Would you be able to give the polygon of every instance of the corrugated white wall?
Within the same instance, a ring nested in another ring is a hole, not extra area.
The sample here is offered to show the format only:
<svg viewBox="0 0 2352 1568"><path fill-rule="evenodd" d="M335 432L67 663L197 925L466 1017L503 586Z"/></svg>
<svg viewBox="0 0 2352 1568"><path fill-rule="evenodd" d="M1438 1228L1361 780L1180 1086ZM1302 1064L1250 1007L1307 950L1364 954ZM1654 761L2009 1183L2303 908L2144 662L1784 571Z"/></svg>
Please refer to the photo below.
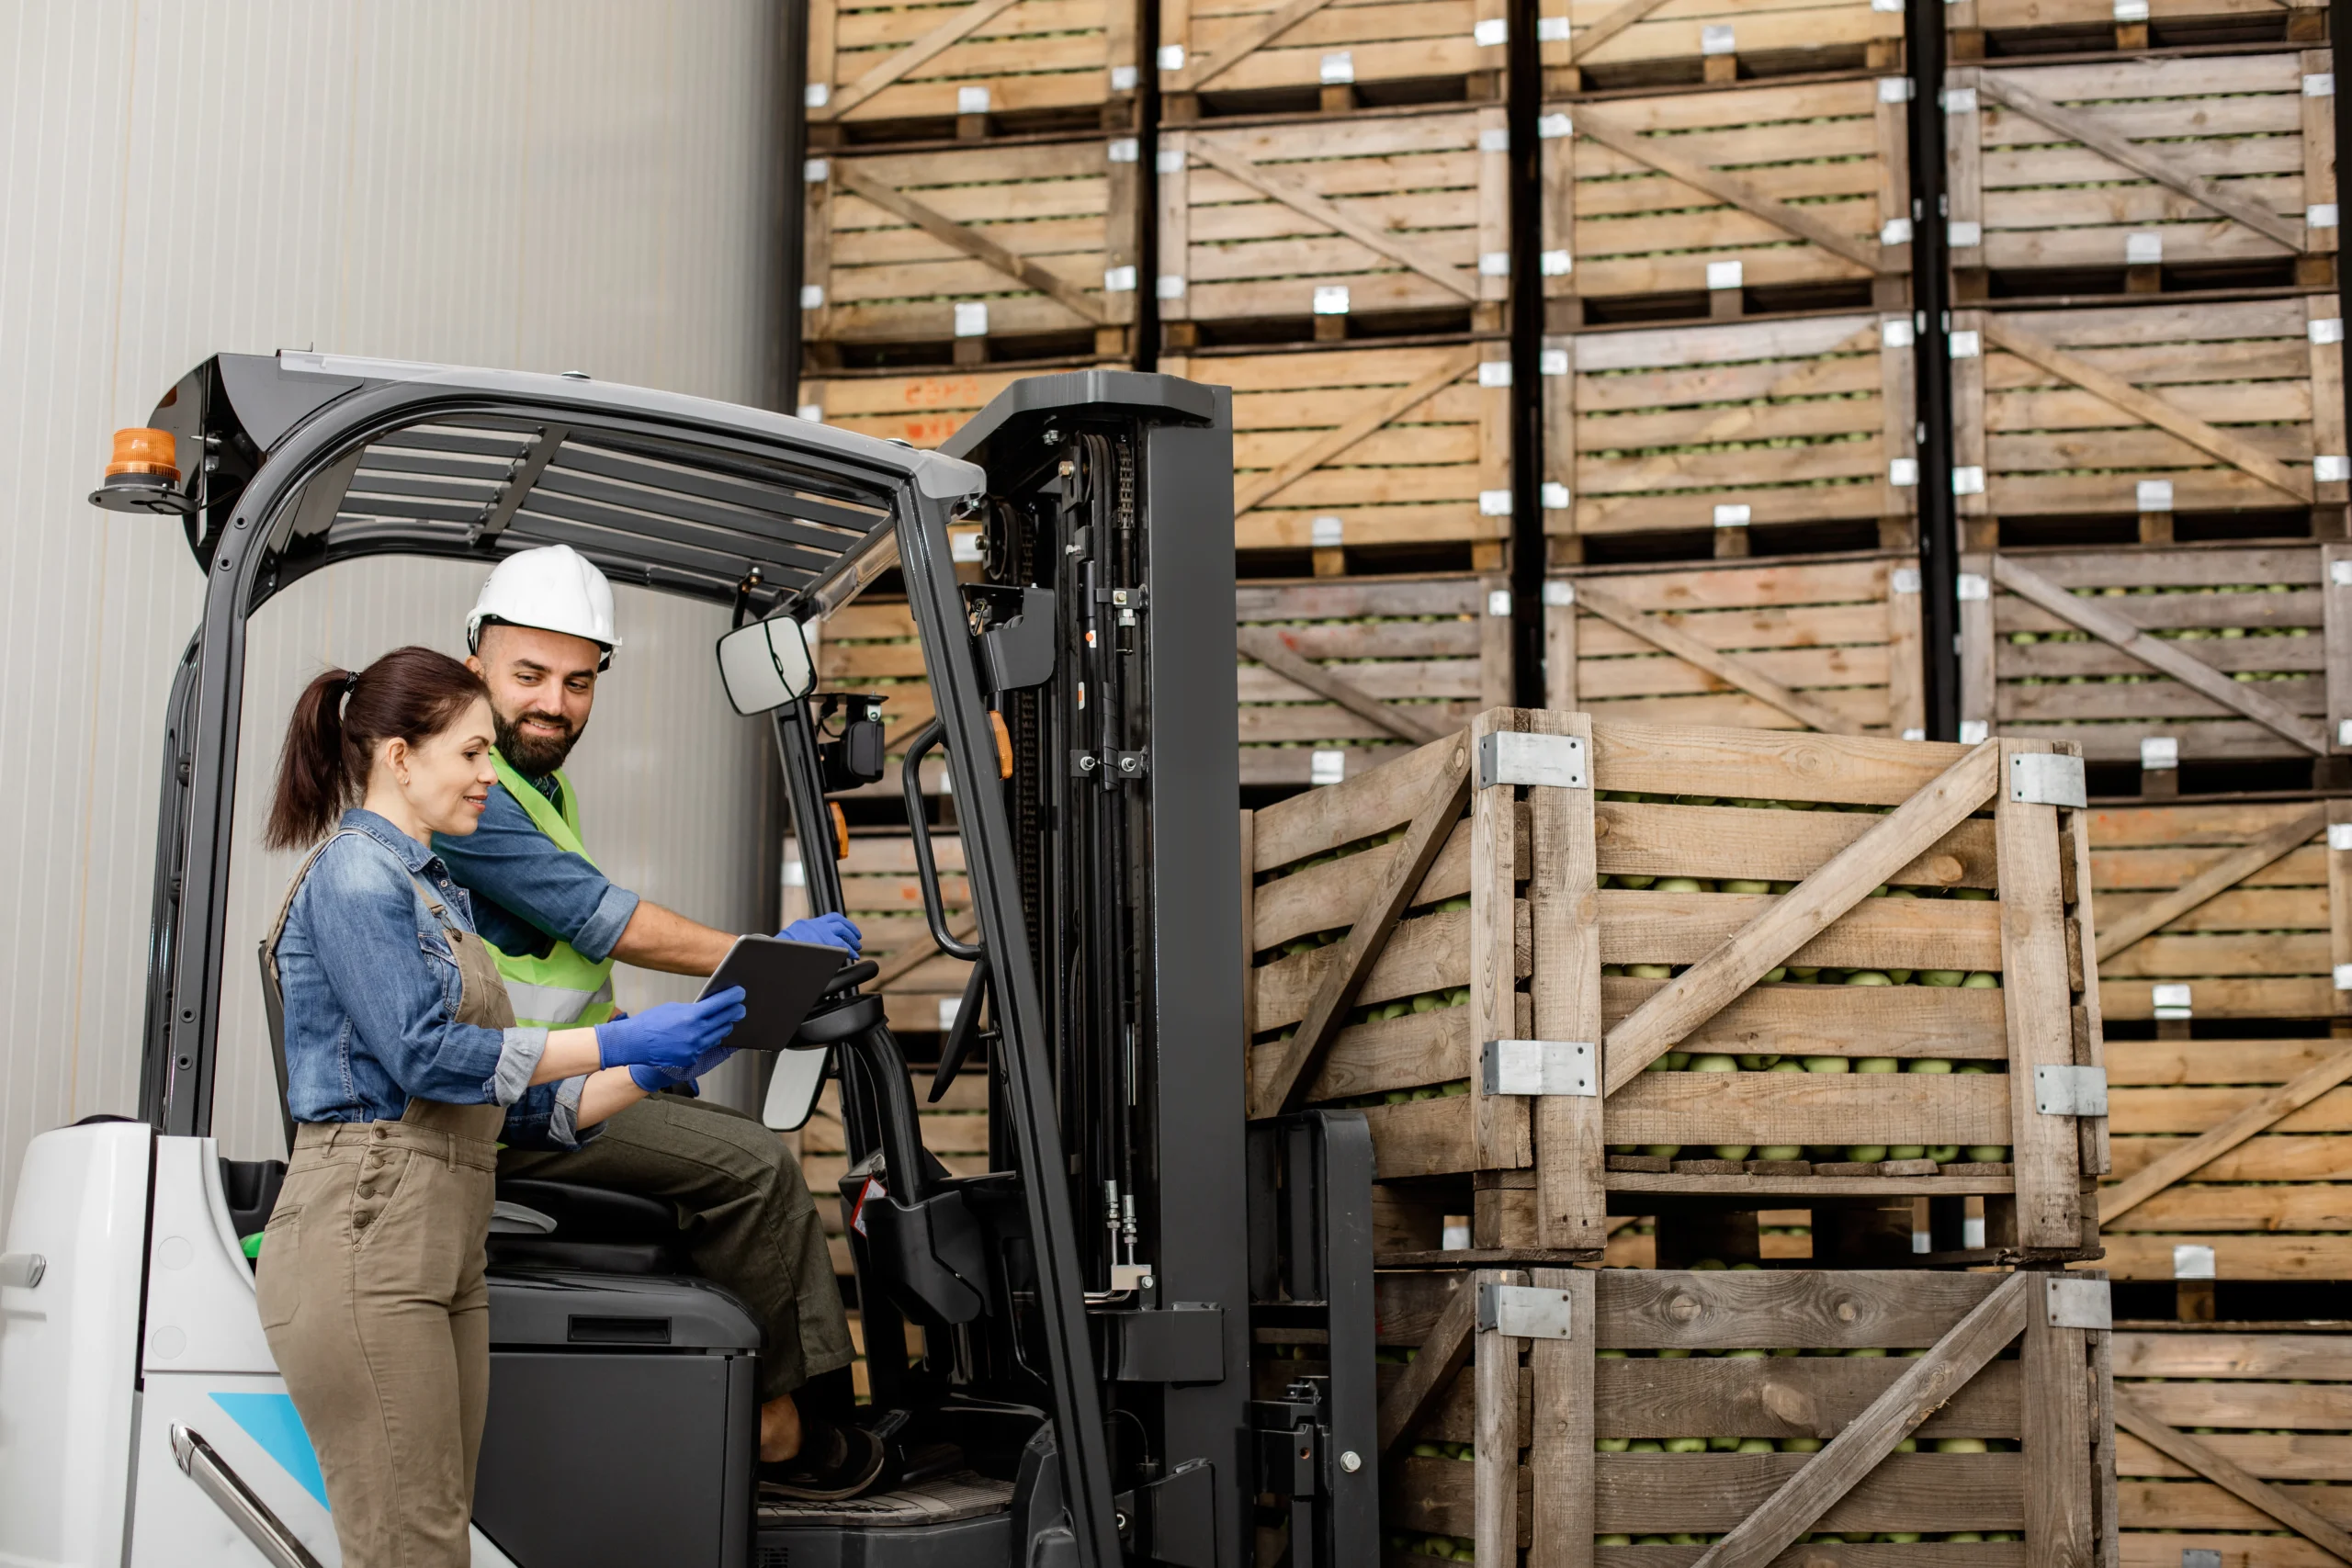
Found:
<svg viewBox="0 0 2352 1568"><path fill-rule="evenodd" d="M143 423L157 396L209 353L288 346L534 369L560 369L743 401L763 401L775 277L772 88L776 7L765 0L77 0L0 6L0 842L13 869L0 925L0 1213L28 1136L91 1111L135 1110L160 723L170 669L197 617L198 575L174 526L86 507L113 427ZM761 739L707 692L708 613L627 594L629 645L581 755L593 848L652 897L723 924L749 921L760 892L733 815L757 786ZM414 563L325 576L288 593L259 623L247 733L269 749L293 682L306 671L411 638L451 645L466 575ZM236 1153L261 1153L277 1141L250 1014L234 1010L220 1126ZM239 879L240 922L254 921L277 870ZM228 960L232 998L250 981L252 934L235 933Z"/></svg>

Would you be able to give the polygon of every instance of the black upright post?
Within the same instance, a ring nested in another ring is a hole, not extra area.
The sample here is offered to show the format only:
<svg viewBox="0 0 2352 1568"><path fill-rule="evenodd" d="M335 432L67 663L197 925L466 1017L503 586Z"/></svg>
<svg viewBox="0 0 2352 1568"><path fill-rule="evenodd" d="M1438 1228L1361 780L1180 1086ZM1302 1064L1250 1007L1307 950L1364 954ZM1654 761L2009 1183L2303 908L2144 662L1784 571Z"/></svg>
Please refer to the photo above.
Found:
<svg viewBox="0 0 2352 1568"><path fill-rule="evenodd" d="M1940 98L1946 55L1944 0L1909 0L1906 16L1906 57L1912 90L1909 144L1913 201L1912 254L1918 462L1917 516L1923 599L1922 631L1928 739L1949 741L1958 739L1959 694L1957 592L1959 543L1952 488L1952 417L1949 366L1950 307L1944 114Z"/></svg>
<svg viewBox="0 0 2352 1568"><path fill-rule="evenodd" d="M2335 167L2339 171L2337 197L2340 204L2345 201L2341 171L2352 168L2352 118L2340 105L2334 115ZM2333 49L2335 39L2352 35L2352 0L2331 0L2328 11L2328 45L2330 52L2330 74L2334 76ZM2339 299L2339 317L2352 321L2352 288L2347 288L2346 261L2340 251L2335 258L2336 288ZM2343 525L2346 535L2352 537L2352 516ZM2347 410L2352 410L2352 387L2346 387Z"/></svg>

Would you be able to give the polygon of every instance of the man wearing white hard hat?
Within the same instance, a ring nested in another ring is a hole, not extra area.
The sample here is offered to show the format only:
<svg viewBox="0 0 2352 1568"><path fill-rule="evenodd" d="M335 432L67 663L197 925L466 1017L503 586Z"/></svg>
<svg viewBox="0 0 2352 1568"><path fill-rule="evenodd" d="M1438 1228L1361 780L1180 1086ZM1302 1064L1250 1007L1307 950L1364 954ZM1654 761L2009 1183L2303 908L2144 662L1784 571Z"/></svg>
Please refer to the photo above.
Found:
<svg viewBox="0 0 2352 1568"><path fill-rule="evenodd" d="M582 840L579 800L561 766L586 728L599 675L618 648L610 585L577 551L560 544L511 555L493 570L467 621L468 663L487 682L494 712L498 782L472 837L434 840L456 880L472 894L481 935L492 947L519 1021L553 1027L598 1022L614 1015L610 973L616 960L662 972L705 976L716 970L738 935L701 924L615 885L599 871ZM654 1095L607 1120L598 1139L550 1159L540 1151L503 1150L500 1175L560 1179L640 1193L676 1206L684 1243L698 1271L741 1296L763 1323L761 1454L771 1478L812 1496L849 1495L872 1481L882 1464L880 1443L814 1405L845 1417L851 1342L821 1225L799 1167L779 1139L756 1120L695 1097L689 1078L682 1093ZM859 950L861 933L842 915L829 914L786 927L784 937Z"/></svg>

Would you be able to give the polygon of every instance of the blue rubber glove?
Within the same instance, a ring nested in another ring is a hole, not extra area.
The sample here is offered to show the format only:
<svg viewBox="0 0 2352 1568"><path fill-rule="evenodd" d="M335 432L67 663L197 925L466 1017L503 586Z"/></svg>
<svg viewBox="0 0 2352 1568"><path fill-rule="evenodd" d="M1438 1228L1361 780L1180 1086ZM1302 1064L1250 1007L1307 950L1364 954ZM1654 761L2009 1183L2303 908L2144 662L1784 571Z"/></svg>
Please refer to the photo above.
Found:
<svg viewBox="0 0 2352 1568"><path fill-rule="evenodd" d="M854 958L860 955L862 948L862 934L857 926L842 914L830 912L793 922L777 934L782 940L844 948Z"/></svg>
<svg viewBox="0 0 2352 1568"><path fill-rule="evenodd" d="M741 987L733 987L697 1002L662 1004L633 1017L618 1018L596 1026L600 1066L654 1069L670 1081L688 1072L703 1055L720 1044L745 1015L745 993ZM650 1074L632 1070L632 1078L643 1089Z"/></svg>

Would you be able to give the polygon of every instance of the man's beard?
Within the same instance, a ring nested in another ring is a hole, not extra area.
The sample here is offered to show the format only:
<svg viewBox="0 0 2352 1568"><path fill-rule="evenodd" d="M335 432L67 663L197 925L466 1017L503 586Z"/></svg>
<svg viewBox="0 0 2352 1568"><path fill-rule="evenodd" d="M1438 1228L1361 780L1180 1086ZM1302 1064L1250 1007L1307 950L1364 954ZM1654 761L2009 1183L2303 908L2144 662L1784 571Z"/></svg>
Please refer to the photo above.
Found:
<svg viewBox="0 0 2352 1568"><path fill-rule="evenodd" d="M584 726L578 729L569 729L558 739L526 739L516 727L521 719L536 719L559 725L567 724L560 715L526 712L513 721L502 715L495 716L495 743L502 757L520 773L533 777L547 777L561 767L584 731Z"/></svg>

